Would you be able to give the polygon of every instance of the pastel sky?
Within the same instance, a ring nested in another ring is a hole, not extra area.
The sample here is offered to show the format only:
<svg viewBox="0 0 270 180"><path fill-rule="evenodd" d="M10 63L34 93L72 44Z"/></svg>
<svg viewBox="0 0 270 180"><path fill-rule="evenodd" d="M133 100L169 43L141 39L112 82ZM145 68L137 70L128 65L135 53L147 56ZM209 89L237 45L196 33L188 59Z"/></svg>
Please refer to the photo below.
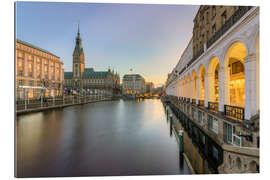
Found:
<svg viewBox="0 0 270 180"><path fill-rule="evenodd" d="M192 35L193 21L199 6L189 5L160 5L138 4L116 4L94 3L74 3L52 2L16 2L16 37L22 40L30 43L47 50L60 57L65 71L71 71L72 67L72 55L75 44L75 38L77 31L79 21L83 48L84 48L86 67L92 67L97 71L102 71L107 70L109 66L119 73L121 78L126 74L130 73L131 67L134 73L140 74L148 81L152 81L157 85L165 82L167 75L177 63L183 51L187 45Z"/></svg>

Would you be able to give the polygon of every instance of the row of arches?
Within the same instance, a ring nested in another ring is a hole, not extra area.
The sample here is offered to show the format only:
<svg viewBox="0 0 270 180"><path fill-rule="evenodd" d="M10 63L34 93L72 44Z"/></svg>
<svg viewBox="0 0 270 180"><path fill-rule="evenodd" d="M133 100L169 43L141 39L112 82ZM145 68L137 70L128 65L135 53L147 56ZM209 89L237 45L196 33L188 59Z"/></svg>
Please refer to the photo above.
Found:
<svg viewBox="0 0 270 180"><path fill-rule="evenodd" d="M218 103L219 110L223 111L225 105L227 105L245 108L247 104L258 112L259 110L259 39L257 37L255 53L248 52L247 46L242 41L236 41L232 43L226 51L223 56L213 56L204 63L203 62L189 71L177 81L176 89L178 97L183 97L193 99L195 99L198 104L199 99L205 102L204 106L208 106L208 102ZM254 110L251 114L249 111L249 116L253 113L254 116ZM255 94L252 92L255 91Z"/></svg>

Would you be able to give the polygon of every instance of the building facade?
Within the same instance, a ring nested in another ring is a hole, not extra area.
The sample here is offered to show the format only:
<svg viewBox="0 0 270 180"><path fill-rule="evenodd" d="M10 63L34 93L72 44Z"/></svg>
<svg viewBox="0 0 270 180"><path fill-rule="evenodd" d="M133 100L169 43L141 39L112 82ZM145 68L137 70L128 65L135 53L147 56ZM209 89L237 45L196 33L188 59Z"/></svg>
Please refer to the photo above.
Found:
<svg viewBox="0 0 270 180"><path fill-rule="evenodd" d="M53 96L58 96L62 95L63 81L63 63L61 62L59 57L45 50L28 43L18 39L16 41L16 99L18 100L23 99L27 99L40 98L41 95L46 97Z"/></svg>
<svg viewBox="0 0 270 180"><path fill-rule="evenodd" d="M107 95L111 96L120 94L120 77L117 72L116 74L115 72L110 70L106 71L96 71L95 72L93 68L86 68L85 66L85 62L84 53L82 45L82 40L81 40L79 28L78 27L78 31L76 39L76 44L73 53L73 61L72 72L64 72L64 87L66 92L76 91L77 92L82 92L90 94L98 94Z"/></svg>
<svg viewBox="0 0 270 180"><path fill-rule="evenodd" d="M154 84L151 82L146 82L146 93L152 93L154 89Z"/></svg>
<svg viewBox="0 0 270 180"><path fill-rule="evenodd" d="M215 141L221 145L223 152L223 163L219 168L219 173L232 173L255 172L259 172L259 114L260 110L259 101L259 64L260 60L259 55L259 7L241 6L201 6L194 20L193 36L178 63L169 75L166 84L166 94L177 101L179 107L189 120L194 122L206 133L210 134Z"/></svg>
<svg viewBox="0 0 270 180"><path fill-rule="evenodd" d="M123 76L122 85L122 94L136 94L134 95L140 94L144 94L146 91L146 85L145 80L141 75L137 74L128 74Z"/></svg>

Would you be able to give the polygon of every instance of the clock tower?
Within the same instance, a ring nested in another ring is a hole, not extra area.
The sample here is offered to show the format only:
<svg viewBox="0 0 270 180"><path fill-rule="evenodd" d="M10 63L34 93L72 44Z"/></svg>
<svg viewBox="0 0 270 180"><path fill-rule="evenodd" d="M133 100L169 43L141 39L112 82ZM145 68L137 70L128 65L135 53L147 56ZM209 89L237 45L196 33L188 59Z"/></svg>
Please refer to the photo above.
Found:
<svg viewBox="0 0 270 180"><path fill-rule="evenodd" d="M75 86L80 87L81 85L81 81L84 70L85 65L84 60L84 54L82 46L82 41L80 36L80 32L79 25L78 26L78 30L76 40L76 44L73 53L73 67L72 76L74 81L75 79Z"/></svg>

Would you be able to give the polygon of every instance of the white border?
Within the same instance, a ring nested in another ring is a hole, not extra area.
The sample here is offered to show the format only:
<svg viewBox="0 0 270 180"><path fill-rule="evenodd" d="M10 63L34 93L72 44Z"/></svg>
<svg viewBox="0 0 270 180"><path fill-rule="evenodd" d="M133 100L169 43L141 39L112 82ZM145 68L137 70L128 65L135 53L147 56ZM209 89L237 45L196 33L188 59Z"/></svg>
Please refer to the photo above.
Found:
<svg viewBox="0 0 270 180"><path fill-rule="evenodd" d="M260 53L261 71L260 79L261 87L260 86L261 92L260 94L261 98L261 137L260 168L261 174L225 175L199 175L160 176L141 176L107 177L92 177L89 179L101 179L105 178L114 179L129 179L131 180L139 178L144 179L163 179L167 178L174 179L186 178L191 179L227 179L231 178L244 179L266 178L267 174L267 168L269 157L269 141L267 132L270 127L269 121L270 121L267 111L269 111L268 107L270 98L269 97L269 80L267 72L270 66L270 60L269 55L265 53L270 50L269 41L269 24L270 10L266 6L267 0L225 0L221 1L217 0L167 0L169 1L161 0L82 0L77 2L85 2L135 3L160 4L202 4L207 5L211 4L222 5L252 5L261 6L260 11L260 29L261 27L260 35L261 49ZM0 175L1 179L14 179L14 99L14 93L13 95L14 87L14 1L10 0L2 0L0 5L1 29L1 68L0 72L1 82L0 92L1 98L1 126L0 135L1 141ZM83 177L79 178L41 178L44 179L83 179ZM76 2L75 0L68 0L65 2ZM53 0L46 0L47 2ZM64 1L57 1L59 2L64 2Z"/></svg>

